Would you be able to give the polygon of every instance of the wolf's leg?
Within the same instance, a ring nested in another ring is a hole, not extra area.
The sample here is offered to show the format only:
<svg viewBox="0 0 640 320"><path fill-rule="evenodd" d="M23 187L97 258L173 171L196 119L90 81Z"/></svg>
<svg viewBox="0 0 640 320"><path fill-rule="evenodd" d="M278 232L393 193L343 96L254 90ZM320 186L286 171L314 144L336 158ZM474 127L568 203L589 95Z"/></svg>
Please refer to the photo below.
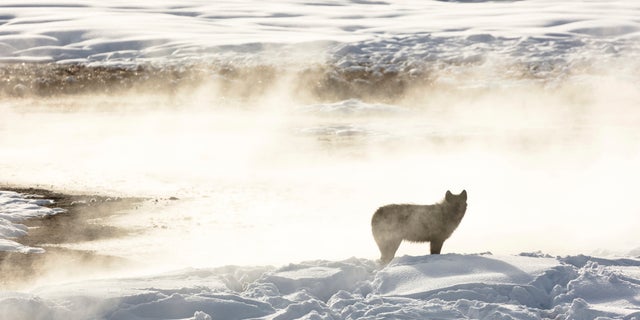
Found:
<svg viewBox="0 0 640 320"><path fill-rule="evenodd" d="M394 257L397 250L402 240L401 238L388 238L383 241L379 241L378 244L381 254L381 263L386 264L390 262Z"/></svg>
<svg viewBox="0 0 640 320"><path fill-rule="evenodd" d="M440 254L442 246L444 241L438 240L432 240L430 243L430 250L431 254Z"/></svg>

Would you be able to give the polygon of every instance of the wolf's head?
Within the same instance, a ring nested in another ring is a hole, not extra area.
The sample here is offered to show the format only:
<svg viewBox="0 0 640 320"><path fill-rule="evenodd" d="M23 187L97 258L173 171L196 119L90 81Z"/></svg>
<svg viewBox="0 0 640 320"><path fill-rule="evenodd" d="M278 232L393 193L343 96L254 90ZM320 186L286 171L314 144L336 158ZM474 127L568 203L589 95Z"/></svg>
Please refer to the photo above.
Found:
<svg viewBox="0 0 640 320"><path fill-rule="evenodd" d="M459 195L455 195L448 191L446 193L445 198L445 202L450 205L453 210L453 213L460 216L460 220L465 213L467 206L467 193L464 189Z"/></svg>

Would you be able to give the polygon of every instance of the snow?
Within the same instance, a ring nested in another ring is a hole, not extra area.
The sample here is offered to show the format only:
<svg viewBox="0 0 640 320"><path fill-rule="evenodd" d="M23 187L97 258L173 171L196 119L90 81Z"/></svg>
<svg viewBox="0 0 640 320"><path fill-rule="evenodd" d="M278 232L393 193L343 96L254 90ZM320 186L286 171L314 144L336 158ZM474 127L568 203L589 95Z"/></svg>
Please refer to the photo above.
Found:
<svg viewBox="0 0 640 320"><path fill-rule="evenodd" d="M517 256L504 258L500 261L482 255L465 257L465 263L455 264L451 263L458 258L454 255L430 258L429 263L419 263L413 262L407 265L396 266L380 272L390 272L389 276L383 277L384 281L378 284L380 293L385 295L419 297L427 295L434 291L453 286L462 280L472 282L482 283L482 285L508 283L524 285L532 281L531 274L537 274L558 265L557 259L547 258L536 258Z"/></svg>
<svg viewBox="0 0 640 320"><path fill-rule="evenodd" d="M65 211L59 208L51 208L46 206L55 203L51 200L43 199L35 195L21 194L16 192L0 190L0 251L11 251L25 253L40 253L45 251L40 248L35 248L22 245L12 239L18 238L27 235L28 231L28 227L20 223L25 220L33 218L39 218L54 215Z"/></svg>
<svg viewBox="0 0 640 320"><path fill-rule="evenodd" d="M103 2L87 0L53 1L26 0L22 1L4 1L0 6L0 34L1 62L58 62L62 63L133 64L153 62L217 61L300 63L321 62L328 58L343 67L372 64L379 69L414 67L426 61L474 61L489 53L531 61L550 56L560 59L580 59L576 51L591 51L613 57L620 52L632 52L640 35L640 5L634 1L568 1L539 0L517 1L334 1L282 0L265 2L247 1L218 1L214 4L199 0L158 2L148 0Z"/></svg>
<svg viewBox="0 0 640 320"><path fill-rule="evenodd" d="M231 266L207 269L186 269L165 274L127 278L99 279L40 287L24 292L0 292L0 317L19 319L82 319L93 318L130 320L137 319L423 319L497 319L633 319L640 316L640 279L637 274L640 264L638 259L615 260L581 256L587 263L577 266L568 262L577 257L551 257L540 255L498 256L483 254L399 257L381 270L374 261L354 258L341 261L313 261L291 264L281 267L247 267Z"/></svg>

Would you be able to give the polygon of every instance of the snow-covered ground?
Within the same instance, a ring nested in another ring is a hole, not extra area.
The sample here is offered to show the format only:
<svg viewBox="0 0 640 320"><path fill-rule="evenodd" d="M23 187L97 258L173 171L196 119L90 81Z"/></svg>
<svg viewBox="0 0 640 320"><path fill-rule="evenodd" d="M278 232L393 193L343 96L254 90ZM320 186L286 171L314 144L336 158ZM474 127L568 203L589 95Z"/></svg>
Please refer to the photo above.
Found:
<svg viewBox="0 0 640 320"><path fill-rule="evenodd" d="M593 52L608 58L637 47L640 30L640 5L634 1L566 1L540 0L514 1L415 1L281 0L265 2L247 1L161 1L138 0L128 1L54 0L47 1L31 0L9 1L0 4L0 52L2 60L11 62L52 61L63 63L128 63L180 61L227 59L238 61L297 63L324 62L328 53L342 65L358 64L364 61L402 67L399 63L409 66L427 61L471 61L483 59L485 55L506 56L530 62L588 58L582 53Z"/></svg>
<svg viewBox="0 0 640 320"><path fill-rule="evenodd" d="M437 256L400 257L382 270L371 260L353 258L342 261L314 261L290 264L283 267L230 266L211 269L189 269L151 276L94 280L41 287L22 293L0 292L0 316L4 319L66 319L117 319L121 320L160 319L471 319L638 319L640 315L640 259L602 259L586 256L554 258L536 254L523 254L516 256L494 256L490 254L464 255L449 254Z"/></svg>
<svg viewBox="0 0 640 320"><path fill-rule="evenodd" d="M640 318L639 216L636 204L640 154L640 1L524 0L520 1L424 0L374 1L361 0L185 1L8 0L0 2L0 61L33 75L16 80L8 73L9 97L0 101L0 184L52 188L61 191L158 198L103 223L136 231L127 237L61 245L126 258L148 268L101 279L57 280L18 292L0 292L0 319L295 319L415 319L428 318L549 319ZM468 213L439 256L424 256L425 245L402 244L398 258L381 270L374 261L378 253L370 233L369 219L376 207L393 202L431 203L440 200L446 190L469 190ZM63 69L74 64L92 67L123 67L133 73L148 67L168 70L163 75L196 69L205 75L202 82L161 92L63 95L42 97L23 95L29 88L46 82L52 69L63 83L83 83ZM35 254L43 249L23 247L17 242L26 231L20 220L58 213L47 200L1 191L0 196L0 250ZM561 258L532 254L512 255L540 250ZM31 63L52 63L47 69Z"/></svg>

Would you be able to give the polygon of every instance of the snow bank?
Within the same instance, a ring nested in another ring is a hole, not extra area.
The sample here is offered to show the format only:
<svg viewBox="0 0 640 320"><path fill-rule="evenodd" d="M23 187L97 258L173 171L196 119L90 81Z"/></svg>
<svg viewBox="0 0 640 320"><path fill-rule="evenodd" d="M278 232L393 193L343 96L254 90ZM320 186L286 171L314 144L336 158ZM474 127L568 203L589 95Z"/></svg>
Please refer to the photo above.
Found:
<svg viewBox="0 0 640 320"><path fill-rule="evenodd" d="M354 258L340 262L317 261L294 264L275 269L271 267L227 267L212 269L191 269L157 276L121 279L97 280L38 288L26 293L2 292L0 298L0 318L59 319L273 319L424 319L428 318L519 319L621 319L634 319L640 316L640 259L602 259L584 256L560 258L528 254L518 256L468 255L451 255L402 257L380 270L374 261Z"/></svg>
<svg viewBox="0 0 640 320"><path fill-rule="evenodd" d="M50 208L45 206L54 204L53 200L43 199L35 195L21 194L16 192L0 190L0 251L10 251L26 253L40 253L45 251L40 248L35 248L22 245L12 240L26 235L28 231L28 227L19 222L32 218L37 218L54 215L65 211L59 208Z"/></svg>

